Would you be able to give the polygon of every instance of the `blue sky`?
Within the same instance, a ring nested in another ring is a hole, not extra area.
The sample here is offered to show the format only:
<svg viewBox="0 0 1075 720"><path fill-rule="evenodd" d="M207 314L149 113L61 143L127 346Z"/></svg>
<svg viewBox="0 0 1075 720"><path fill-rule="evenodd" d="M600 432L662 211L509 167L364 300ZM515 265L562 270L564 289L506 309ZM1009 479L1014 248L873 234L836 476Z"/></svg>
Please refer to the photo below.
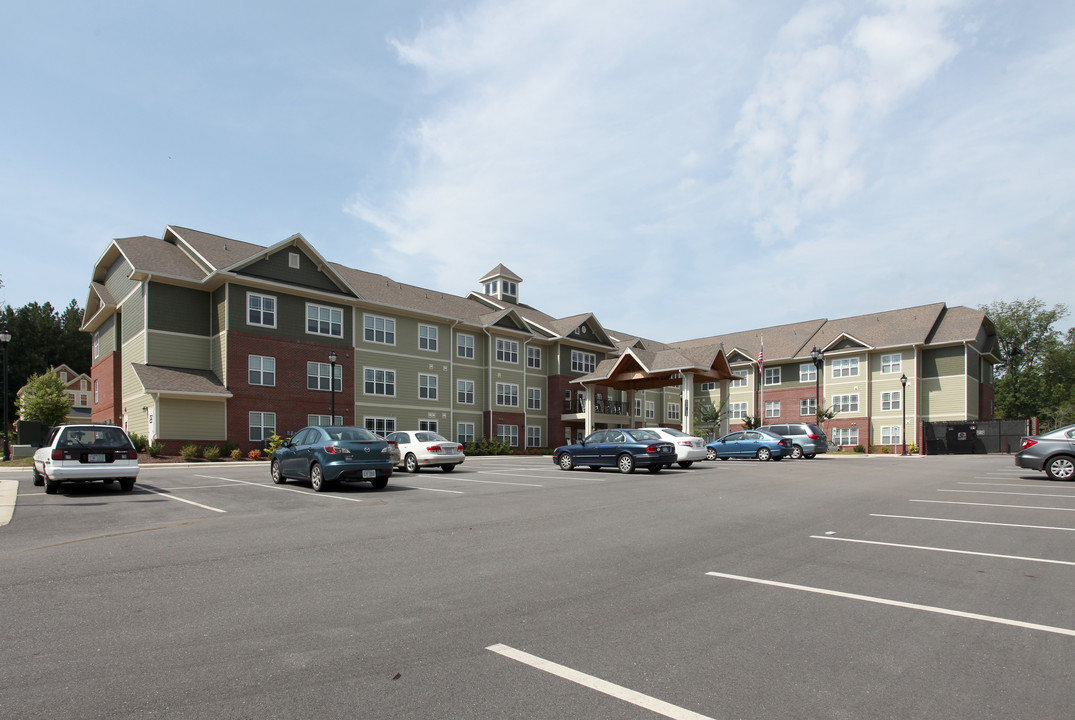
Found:
<svg viewBox="0 0 1075 720"><path fill-rule="evenodd" d="M590 311L607 327L671 341L817 318L835 318L936 302L970 306L1034 296L1075 309L1075 4L1067 0L905 0L901 2L721 2L717 0L575 0L332 2L58 2L5 7L0 24L0 62L5 110L0 115L0 303L85 303L91 267L114 237L161 234L169 223L269 246L299 231L328 259L425 287L463 295L500 262L522 276L521 300L557 317Z"/></svg>

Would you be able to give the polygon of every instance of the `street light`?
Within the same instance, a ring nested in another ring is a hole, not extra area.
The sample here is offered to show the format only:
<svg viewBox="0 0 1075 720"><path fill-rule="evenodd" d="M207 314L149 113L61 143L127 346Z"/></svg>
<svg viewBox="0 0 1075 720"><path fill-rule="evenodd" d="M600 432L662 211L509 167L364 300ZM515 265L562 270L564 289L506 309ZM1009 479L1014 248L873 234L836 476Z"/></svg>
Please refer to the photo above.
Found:
<svg viewBox="0 0 1075 720"><path fill-rule="evenodd" d="M823 372L824 358L824 352L815 346L810 353L815 368L816 390L815 408L816 414L816 419L820 418L821 409L820 396L820 378Z"/></svg>
<svg viewBox="0 0 1075 720"><path fill-rule="evenodd" d="M329 425L335 425L335 374L334 370L337 360L337 355L334 350L330 350L329 354L330 368L331 412Z"/></svg>
<svg viewBox="0 0 1075 720"><path fill-rule="evenodd" d="M10 448L8 430L9 421L8 412L8 370L7 347L11 339L11 334L5 330L0 331L0 343L3 347L3 430L4 434L3 445L3 461L10 461Z"/></svg>
<svg viewBox="0 0 1075 720"><path fill-rule="evenodd" d="M901 401L902 415L901 438L903 447L901 455L907 456L906 428L906 392L907 378L905 373L901 375L900 381L902 388L902 396Z"/></svg>

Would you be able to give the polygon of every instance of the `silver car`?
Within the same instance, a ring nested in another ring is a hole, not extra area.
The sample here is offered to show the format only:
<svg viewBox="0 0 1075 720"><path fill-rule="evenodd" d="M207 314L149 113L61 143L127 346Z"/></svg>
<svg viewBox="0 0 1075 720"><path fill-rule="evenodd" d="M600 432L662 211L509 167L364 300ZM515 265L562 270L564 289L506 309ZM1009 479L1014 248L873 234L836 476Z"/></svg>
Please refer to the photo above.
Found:
<svg viewBox="0 0 1075 720"><path fill-rule="evenodd" d="M1051 480L1075 480L1075 425L1069 425L1044 434L1024 438L1021 449L1015 456L1015 466L1045 472Z"/></svg>
<svg viewBox="0 0 1075 720"><path fill-rule="evenodd" d="M139 469L138 454L126 432L118 426L93 424L68 424L54 427L45 445L35 451L33 458L33 484L39 486L44 485L46 494L56 494L60 483L102 481L107 484L118 481L122 490L129 491L133 489Z"/></svg>

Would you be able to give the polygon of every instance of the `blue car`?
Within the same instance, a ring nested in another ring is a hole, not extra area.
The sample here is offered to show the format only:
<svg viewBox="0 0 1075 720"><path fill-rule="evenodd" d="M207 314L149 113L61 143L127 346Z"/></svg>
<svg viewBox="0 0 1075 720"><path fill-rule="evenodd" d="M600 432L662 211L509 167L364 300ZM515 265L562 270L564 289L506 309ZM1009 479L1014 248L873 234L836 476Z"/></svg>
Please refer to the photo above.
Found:
<svg viewBox="0 0 1075 720"><path fill-rule="evenodd" d="M308 480L315 491L321 492L337 481L368 481L377 489L385 488L393 470L393 459L388 442L364 428L345 426L319 427L310 425L297 432L273 453L270 469L272 479L275 484L285 483L289 479Z"/></svg>
<svg viewBox="0 0 1075 720"><path fill-rule="evenodd" d="M621 473L633 473L636 467L645 467L650 473L655 473L677 461L677 454L674 446L652 430L619 428L597 430L577 444L558 447L554 450L553 461L563 470L572 470L578 465L586 465L593 471L603 467L617 467Z"/></svg>
<svg viewBox="0 0 1075 720"><path fill-rule="evenodd" d="M756 458L760 460L782 460L784 456L791 454L792 450L791 444L788 439L774 433L759 429L733 432L707 444L707 459L711 460L716 459L726 460L730 458Z"/></svg>

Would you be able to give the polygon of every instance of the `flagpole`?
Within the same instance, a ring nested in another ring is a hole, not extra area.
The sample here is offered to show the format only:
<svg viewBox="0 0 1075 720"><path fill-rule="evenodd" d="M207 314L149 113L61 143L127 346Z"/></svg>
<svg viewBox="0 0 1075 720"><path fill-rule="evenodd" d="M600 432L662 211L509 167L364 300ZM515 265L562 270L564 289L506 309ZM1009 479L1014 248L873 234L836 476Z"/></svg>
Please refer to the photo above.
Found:
<svg viewBox="0 0 1075 720"><path fill-rule="evenodd" d="M759 371L759 401L758 416L760 420L760 424L764 424L764 347L764 337L762 334L758 359Z"/></svg>

